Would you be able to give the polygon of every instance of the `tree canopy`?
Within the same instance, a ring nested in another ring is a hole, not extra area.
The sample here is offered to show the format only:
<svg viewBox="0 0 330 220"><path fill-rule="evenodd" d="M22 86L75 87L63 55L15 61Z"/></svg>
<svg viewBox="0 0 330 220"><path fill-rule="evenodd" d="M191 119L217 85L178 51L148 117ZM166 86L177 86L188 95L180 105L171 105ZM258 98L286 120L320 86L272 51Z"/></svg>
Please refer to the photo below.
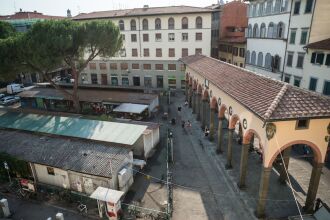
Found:
<svg viewBox="0 0 330 220"><path fill-rule="evenodd" d="M0 42L0 55L0 60L4 59L0 64L4 66L0 70L0 74L9 69L25 69L27 72L32 70L41 74L57 89L59 89L73 100L77 112L80 112L79 99L77 94L78 82L80 74L86 67L90 61L98 57L111 57L115 55L118 50L122 47L122 41L119 28L110 21L93 21L77 22L70 20L48 20L35 23L29 31L22 35L17 36L12 39L8 38ZM72 93L68 92L57 85L52 81L49 74L54 70L63 67L71 69L74 80Z"/></svg>
<svg viewBox="0 0 330 220"><path fill-rule="evenodd" d="M16 32L15 28L9 23L4 21L0 21L0 39L5 39L15 34Z"/></svg>

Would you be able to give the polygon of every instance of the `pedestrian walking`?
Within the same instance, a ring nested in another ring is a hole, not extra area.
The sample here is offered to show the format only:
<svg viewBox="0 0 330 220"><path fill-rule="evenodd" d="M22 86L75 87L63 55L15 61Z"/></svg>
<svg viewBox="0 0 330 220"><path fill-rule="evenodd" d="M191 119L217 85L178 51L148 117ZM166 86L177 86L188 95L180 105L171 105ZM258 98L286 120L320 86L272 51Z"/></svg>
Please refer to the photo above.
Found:
<svg viewBox="0 0 330 220"><path fill-rule="evenodd" d="M177 109L177 121L179 122L181 119L181 111L182 107L180 105Z"/></svg>
<svg viewBox="0 0 330 220"><path fill-rule="evenodd" d="M189 133L192 134L192 133L191 129L192 125L189 119L187 122L187 125L186 126Z"/></svg>
<svg viewBox="0 0 330 220"><path fill-rule="evenodd" d="M188 104L188 101L186 99L184 104L187 108Z"/></svg>
<svg viewBox="0 0 330 220"><path fill-rule="evenodd" d="M210 132L207 126L205 126L205 131L204 129L205 137L207 137L208 136Z"/></svg>

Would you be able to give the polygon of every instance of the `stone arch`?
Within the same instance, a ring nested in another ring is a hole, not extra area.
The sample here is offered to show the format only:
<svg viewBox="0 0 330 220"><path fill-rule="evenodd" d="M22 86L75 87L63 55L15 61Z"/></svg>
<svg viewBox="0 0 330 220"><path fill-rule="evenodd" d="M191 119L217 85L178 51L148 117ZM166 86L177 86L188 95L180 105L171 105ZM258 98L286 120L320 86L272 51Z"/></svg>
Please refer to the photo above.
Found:
<svg viewBox="0 0 330 220"><path fill-rule="evenodd" d="M195 80L193 80L193 90L196 90L197 88L197 81Z"/></svg>
<svg viewBox="0 0 330 220"><path fill-rule="evenodd" d="M296 140L288 143L283 146L275 153L272 156L270 160L266 165L265 163L265 167L272 167L272 165L274 161L280 152L281 152L285 149L293 145L298 144L303 144L307 145L312 148L314 156L314 161L318 163L323 163L322 153L321 152L317 145L309 141L305 140Z"/></svg>
<svg viewBox="0 0 330 220"><path fill-rule="evenodd" d="M214 97L212 97L210 104L210 108L213 109L217 109L218 104L216 98Z"/></svg>
<svg viewBox="0 0 330 220"><path fill-rule="evenodd" d="M198 94L202 94L202 86L199 84L197 88L197 92Z"/></svg>
<svg viewBox="0 0 330 220"><path fill-rule="evenodd" d="M205 89L203 93L203 95L202 99L205 100L209 100L209 93L207 89Z"/></svg>
<svg viewBox="0 0 330 220"><path fill-rule="evenodd" d="M229 129L234 129L237 122L239 121L240 123L240 119L238 115L236 114L235 114L231 116L230 119L229 125Z"/></svg>
<svg viewBox="0 0 330 220"><path fill-rule="evenodd" d="M191 76L189 79L189 86L192 86L193 80Z"/></svg>
<svg viewBox="0 0 330 220"><path fill-rule="evenodd" d="M254 135L258 140L259 138L259 142L262 149L263 149L263 147L260 135L253 129L248 129L244 134L243 138L243 142L241 143L245 144L249 144L250 143L253 136Z"/></svg>
<svg viewBox="0 0 330 220"><path fill-rule="evenodd" d="M227 106L225 104L221 104L220 108L219 106L219 110L218 113L219 111L218 117L220 118L224 118L225 116L225 111L227 110Z"/></svg>
<svg viewBox="0 0 330 220"><path fill-rule="evenodd" d="M186 72L186 80L188 83L189 79L189 72Z"/></svg>

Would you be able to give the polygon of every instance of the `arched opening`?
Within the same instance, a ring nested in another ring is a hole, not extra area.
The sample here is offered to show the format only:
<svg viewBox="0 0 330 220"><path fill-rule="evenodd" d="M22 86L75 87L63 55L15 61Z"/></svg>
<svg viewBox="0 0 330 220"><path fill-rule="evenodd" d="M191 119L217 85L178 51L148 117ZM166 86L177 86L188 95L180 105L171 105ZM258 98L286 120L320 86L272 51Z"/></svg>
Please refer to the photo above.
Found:
<svg viewBox="0 0 330 220"><path fill-rule="evenodd" d="M261 52L258 53L258 58L257 65L261 67L263 66L263 53Z"/></svg>
<svg viewBox="0 0 330 220"><path fill-rule="evenodd" d="M230 116L229 121L228 132L227 137L227 156L226 169L232 169L233 146L234 145L233 141L234 139L239 143L242 138L242 130L239 116L236 114ZM229 114L232 111L231 107L229 107Z"/></svg>
<svg viewBox="0 0 330 220"><path fill-rule="evenodd" d="M265 57L265 68L270 69L271 69L272 63L272 57L270 53L267 53Z"/></svg>
<svg viewBox="0 0 330 220"><path fill-rule="evenodd" d="M266 27L265 23L262 23L260 29L260 36L261 38L265 38L266 36Z"/></svg>
<svg viewBox="0 0 330 220"><path fill-rule="evenodd" d="M281 9L281 0L275 0L274 14L275 13L279 13Z"/></svg>
<svg viewBox="0 0 330 220"><path fill-rule="evenodd" d="M255 3L252 8L253 10L252 14L254 18L255 17L256 17L257 6Z"/></svg>
<svg viewBox="0 0 330 220"><path fill-rule="evenodd" d="M121 20L119 22L119 29L121 30L125 30L124 26L124 22L125 21Z"/></svg>
<svg viewBox="0 0 330 220"><path fill-rule="evenodd" d="M255 24L253 28L253 37L256 37L254 38L259 37L259 33L258 24Z"/></svg>
<svg viewBox="0 0 330 220"><path fill-rule="evenodd" d="M143 30L148 30L148 20L147 19L143 19L143 23L142 21L143 26Z"/></svg>
<svg viewBox="0 0 330 220"><path fill-rule="evenodd" d="M136 23L135 19L132 19L130 22L130 24L131 30L136 30Z"/></svg>
<svg viewBox="0 0 330 220"><path fill-rule="evenodd" d="M188 29L188 18L187 17L183 17L182 20L182 29Z"/></svg>
<svg viewBox="0 0 330 220"><path fill-rule="evenodd" d="M268 29L267 36L269 38L273 38L274 27L274 23L272 22L268 25Z"/></svg>
<svg viewBox="0 0 330 220"><path fill-rule="evenodd" d="M253 129L246 130L243 137L240 161L240 173L239 178L238 185L240 189L244 189L246 186L246 177L248 169L248 167L249 153L256 152L259 156L260 164L262 163L263 159L263 148L261 144L261 139L259 134ZM250 173L253 169L253 167L250 167ZM244 119L242 123L247 123L247 121L244 122ZM249 158L253 159L252 157Z"/></svg>
<svg viewBox="0 0 330 220"><path fill-rule="evenodd" d="M210 131L209 138L212 142L214 139L214 135L216 128L218 124L218 117L216 117L217 113L218 105L216 97L213 96L211 99L210 104L210 112L209 123Z"/></svg>
<svg viewBox="0 0 330 220"><path fill-rule="evenodd" d="M253 25L249 24L248 29L248 37L252 37L253 36L252 31L252 26Z"/></svg>
<svg viewBox="0 0 330 220"><path fill-rule="evenodd" d="M273 4L272 0L268 0L266 3L266 14L268 15L272 13L272 2Z"/></svg>
<svg viewBox="0 0 330 220"><path fill-rule="evenodd" d="M196 102L196 120L199 121L201 120L201 113L202 97L202 86L197 82L198 85L197 86Z"/></svg>
<svg viewBox="0 0 330 220"><path fill-rule="evenodd" d="M254 50L251 55L251 63L252 65L256 65L256 53Z"/></svg>
<svg viewBox="0 0 330 220"><path fill-rule="evenodd" d="M246 52L246 59L245 61L248 65L250 62L250 52L248 49Z"/></svg>
<svg viewBox="0 0 330 220"><path fill-rule="evenodd" d="M203 27L202 20L202 19L199 15L196 19L196 27L197 29L201 29Z"/></svg>
<svg viewBox="0 0 330 220"><path fill-rule="evenodd" d="M194 114L196 113L197 99L197 83L196 79L194 79L192 85L192 106L191 104L192 109L192 113Z"/></svg>
<svg viewBox="0 0 330 220"><path fill-rule="evenodd" d="M161 22L160 18L156 18L155 21L155 28L156 30L160 30L161 28Z"/></svg>
<svg viewBox="0 0 330 220"><path fill-rule="evenodd" d="M281 62L281 58L277 55L275 55L272 59L272 71L275 72L279 71L280 69Z"/></svg>
<svg viewBox="0 0 330 220"><path fill-rule="evenodd" d="M174 18L170 17L168 20L168 29L172 30L173 28L174 30L175 24Z"/></svg>
<svg viewBox="0 0 330 220"><path fill-rule="evenodd" d="M259 4L259 16L265 15L264 14L264 2L263 2Z"/></svg>
<svg viewBox="0 0 330 220"><path fill-rule="evenodd" d="M259 198L257 208L257 216L263 216L265 213L268 188L271 177L276 178L283 184L290 183L290 187L284 187L279 184L271 184L273 194L268 195L269 199L273 199L276 195L276 199L290 199L294 202L293 193L297 198L299 194L303 199L306 195L305 204L300 198L298 201L299 208L308 213L312 212L314 209L314 204L316 197L323 198L325 193L317 193L321 176L323 165L323 157L320 148L312 142L305 140L296 140L279 147L275 141L273 148L278 149L274 152L267 152L270 154L264 162L264 166L262 172L259 193ZM290 211L289 215L299 215L296 204L293 204L291 209L287 207ZM307 176L310 176L310 181L307 182L303 179ZM281 191L280 198L278 193L273 193ZM278 171L273 171L272 167L273 167ZM304 178L301 176L303 174Z"/></svg>

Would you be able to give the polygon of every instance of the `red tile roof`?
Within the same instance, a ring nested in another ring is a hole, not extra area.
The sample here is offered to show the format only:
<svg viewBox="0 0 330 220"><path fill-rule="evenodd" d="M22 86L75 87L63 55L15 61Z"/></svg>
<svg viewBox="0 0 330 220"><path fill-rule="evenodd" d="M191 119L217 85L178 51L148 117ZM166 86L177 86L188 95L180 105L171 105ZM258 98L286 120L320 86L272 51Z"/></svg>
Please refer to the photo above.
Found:
<svg viewBox="0 0 330 220"><path fill-rule="evenodd" d="M156 15L167 14L186 14L193 13L212 12L213 10L211 9L198 7L186 6L170 6L168 7L158 7L142 8L126 9L120 10L98 11L99 12L83 13L76 15L78 16L73 17L73 20L98 19L103 18L121 17L140 16Z"/></svg>
<svg viewBox="0 0 330 220"><path fill-rule="evenodd" d="M305 48L318 49L330 50L330 38L320 41L312 43L309 44L305 46Z"/></svg>
<svg viewBox="0 0 330 220"><path fill-rule="evenodd" d="M18 12L13 15L8 15L0 16L0 20L10 20L27 19L63 19L66 17L59 16L55 16L45 15L41 13L37 12Z"/></svg>
<svg viewBox="0 0 330 220"><path fill-rule="evenodd" d="M193 55L179 59L189 67L207 79L214 84L221 90L233 98L264 120L288 120L298 118L330 118L330 97L325 96L299 88L293 86L283 82L259 75L247 70L212 58L201 55Z"/></svg>

